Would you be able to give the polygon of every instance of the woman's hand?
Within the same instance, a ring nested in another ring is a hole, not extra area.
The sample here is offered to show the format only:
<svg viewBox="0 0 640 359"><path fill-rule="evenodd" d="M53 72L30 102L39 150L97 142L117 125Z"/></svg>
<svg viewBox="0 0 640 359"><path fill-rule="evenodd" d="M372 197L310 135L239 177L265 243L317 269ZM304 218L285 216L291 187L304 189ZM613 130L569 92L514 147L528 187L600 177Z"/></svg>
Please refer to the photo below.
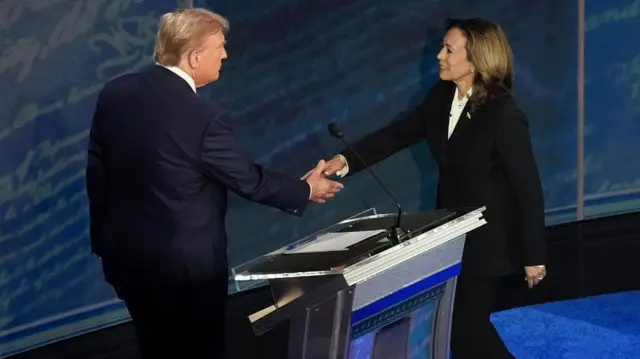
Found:
<svg viewBox="0 0 640 359"><path fill-rule="evenodd" d="M339 155L336 155L331 159L325 162L324 165L323 176L327 177L335 174L345 168L347 164L345 158ZM301 179L306 180L315 170L315 168L306 173Z"/></svg>
<svg viewBox="0 0 640 359"><path fill-rule="evenodd" d="M536 266L524 266L526 277L525 275L525 279L528 283L529 288L534 288L532 287L536 285L543 280L546 275L546 269L544 265L538 265Z"/></svg>

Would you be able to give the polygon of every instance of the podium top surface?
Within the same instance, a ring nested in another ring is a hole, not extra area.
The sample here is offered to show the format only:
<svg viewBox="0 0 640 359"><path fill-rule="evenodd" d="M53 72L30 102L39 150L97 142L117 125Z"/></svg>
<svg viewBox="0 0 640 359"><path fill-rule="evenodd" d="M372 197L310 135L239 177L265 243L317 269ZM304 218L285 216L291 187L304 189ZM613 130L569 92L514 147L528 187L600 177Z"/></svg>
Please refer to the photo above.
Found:
<svg viewBox="0 0 640 359"><path fill-rule="evenodd" d="M430 232L435 232L447 224L453 225L467 217L479 218L484 208L476 209L442 210L402 214L401 227L410 235L408 240L395 247L389 238L390 231L397 218L397 214L381 214L345 220L253 260L233 269L236 281L247 281L294 277L304 277L340 274L347 268L388 251L393 248L408 245L417 237Z"/></svg>

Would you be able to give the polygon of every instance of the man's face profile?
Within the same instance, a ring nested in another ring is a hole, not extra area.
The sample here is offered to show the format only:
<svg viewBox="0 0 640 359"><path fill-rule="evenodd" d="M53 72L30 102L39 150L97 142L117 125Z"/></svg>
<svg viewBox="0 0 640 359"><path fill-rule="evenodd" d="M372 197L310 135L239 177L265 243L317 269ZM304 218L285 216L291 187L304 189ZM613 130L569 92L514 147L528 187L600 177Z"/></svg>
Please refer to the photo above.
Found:
<svg viewBox="0 0 640 359"><path fill-rule="evenodd" d="M195 75L194 78L197 87L201 87L215 81L219 78L223 60L227 58L227 53L225 47L226 40L224 34L220 31L208 36L205 40L200 50L195 52L194 71Z"/></svg>

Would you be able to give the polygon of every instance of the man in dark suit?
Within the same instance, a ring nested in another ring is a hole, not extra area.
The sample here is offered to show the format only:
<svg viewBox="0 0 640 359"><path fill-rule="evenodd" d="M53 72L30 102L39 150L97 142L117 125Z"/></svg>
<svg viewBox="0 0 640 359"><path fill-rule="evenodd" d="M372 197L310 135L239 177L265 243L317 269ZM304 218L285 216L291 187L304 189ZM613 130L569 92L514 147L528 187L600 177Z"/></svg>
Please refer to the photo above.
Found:
<svg viewBox="0 0 640 359"><path fill-rule="evenodd" d="M125 302L132 318L144 358L224 358L225 307L228 279L225 220L228 190L255 201L301 217L309 201L322 203L339 191L342 185L321 176L324 163L320 162L313 174L304 180L285 177L256 165L244 156L228 124L213 105L197 96L196 89L218 79L221 62L227 55L224 47L227 19L201 8L167 13L162 17L155 50L157 65L144 72L122 76L106 84L99 95L91 129L86 177L90 209L92 251L101 258L106 279Z"/></svg>
<svg viewBox="0 0 640 359"><path fill-rule="evenodd" d="M490 321L494 290L512 273L522 273L530 288L538 284L546 274L546 252L544 206L541 181L532 149L527 120L510 93L513 77L513 62L511 50L504 33L498 25L483 19L469 19L450 22L439 54L440 80L429 92L422 104L408 116L360 140L352 146L366 163L373 164L425 138L439 168L436 208L450 209L486 206L485 218L488 224L468 233L462 259L462 270L456 290L451 341L454 359L488 359L513 358ZM352 152L345 151L327 162L326 175L337 174L343 176L358 172L363 167Z"/></svg>

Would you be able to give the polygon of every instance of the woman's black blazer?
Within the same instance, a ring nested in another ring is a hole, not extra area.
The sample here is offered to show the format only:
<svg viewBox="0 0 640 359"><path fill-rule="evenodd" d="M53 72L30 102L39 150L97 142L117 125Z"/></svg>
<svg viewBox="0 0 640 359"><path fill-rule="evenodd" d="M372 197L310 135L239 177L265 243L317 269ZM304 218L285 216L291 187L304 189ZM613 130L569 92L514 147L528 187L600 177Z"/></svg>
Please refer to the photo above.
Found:
<svg viewBox="0 0 640 359"><path fill-rule="evenodd" d="M394 122L354 144L354 148L369 166L421 140L426 140L434 157L438 163L439 173L437 192L437 208L449 209L486 206L485 218L488 223L468 234L462 261L463 275L497 276L509 274L522 269L526 265L540 265L546 262L545 218L542 188L539 173L534 157L526 118L510 94L506 93L478 106L472 112L470 102L466 106L451 137L447 139L450 109L456 86L451 82L439 81L429 92L422 104L405 118ZM348 149L341 153L348 160L350 176L362 169L362 165Z"/></svg>

